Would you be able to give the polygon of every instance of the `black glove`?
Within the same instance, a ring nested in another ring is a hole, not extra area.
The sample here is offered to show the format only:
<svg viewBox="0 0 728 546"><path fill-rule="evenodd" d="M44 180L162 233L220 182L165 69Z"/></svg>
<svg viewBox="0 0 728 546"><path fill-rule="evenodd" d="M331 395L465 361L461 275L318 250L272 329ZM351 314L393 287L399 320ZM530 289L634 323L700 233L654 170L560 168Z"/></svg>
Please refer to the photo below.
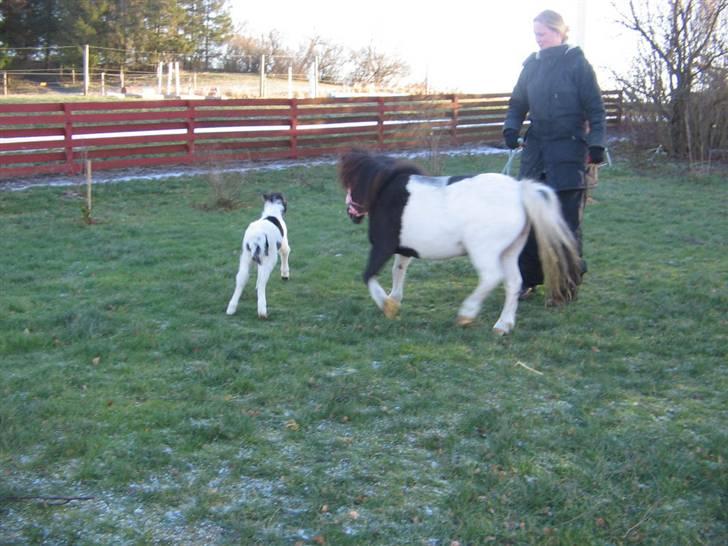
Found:
<svg viewBox="0 0 728 546"><path fill-rule="evenodd" d="M589 154L588 163L593 164L600 164L604 162L604 158L605 154L604 152L604 148L600 146L589 146Z"/></svg>
<svg viewBox="0 0 728 546"><path fill-rule="evenodd" d="M515 149L519 147L518 137L519 137L518 131L514 129L508 128L509 129L504 129L503 134L504 139L506 146L510 149Z"/></svg>

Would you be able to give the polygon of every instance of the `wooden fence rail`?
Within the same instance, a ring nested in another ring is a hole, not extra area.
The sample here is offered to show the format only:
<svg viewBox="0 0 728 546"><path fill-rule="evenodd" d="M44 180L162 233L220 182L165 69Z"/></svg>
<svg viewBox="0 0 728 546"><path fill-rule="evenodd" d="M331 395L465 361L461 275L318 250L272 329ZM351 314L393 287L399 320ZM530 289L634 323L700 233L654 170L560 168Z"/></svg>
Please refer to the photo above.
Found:
<svg viewBox="0 0 728 546"><path fill-rule="evenodd" d="M416 148L448 148L477 143L499 144L509 96L505 94L396 96L300 99L183 100L17 104L0 104L0 179L49 173L79 174L87 159L92 161L94 170L177 164L219 164L224 161L290 159L336 154L355 146L386 150ZM604 96L609 126L619 125L622 118L622 91L605 91Z"/></svg>

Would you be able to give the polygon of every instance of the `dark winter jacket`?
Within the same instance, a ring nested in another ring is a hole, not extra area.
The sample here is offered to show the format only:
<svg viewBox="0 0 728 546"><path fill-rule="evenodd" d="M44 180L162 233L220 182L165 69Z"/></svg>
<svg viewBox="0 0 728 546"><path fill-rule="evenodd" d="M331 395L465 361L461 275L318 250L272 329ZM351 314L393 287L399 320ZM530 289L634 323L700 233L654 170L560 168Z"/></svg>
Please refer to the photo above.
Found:
<svg viewBox="0 0 728 546"><path fill-rule="evenodd" d="M594 71L580 48L565 44L535 52L526 60L510 99L504 130L519 131L528 113L530 124L525 137L520 173L521 178L544 179L546 183L558 191L584 188L585 165L589 146L605 147L605 112L601 93Z"/></svg>

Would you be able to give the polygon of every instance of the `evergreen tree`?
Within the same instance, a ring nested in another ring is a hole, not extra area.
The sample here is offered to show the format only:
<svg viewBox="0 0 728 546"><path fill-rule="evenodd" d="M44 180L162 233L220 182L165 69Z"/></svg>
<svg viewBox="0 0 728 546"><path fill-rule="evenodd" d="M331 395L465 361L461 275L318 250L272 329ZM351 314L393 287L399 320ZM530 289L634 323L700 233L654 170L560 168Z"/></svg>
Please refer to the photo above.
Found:
<svg viewBox="0 0 728 546"><path fill-rule="evenodd" d="M114 47L109 42L110 31L112 23L112 14L110 0L64 0L59 14L61 23L58 35L59 44L78 45L79 48L66 51L63 56L63 61L79 65L82 61L82 45L97 46L91 50L90 65L105 65L111 62L118 62L118 52L98 49Z"/></svg>
<svg viewBox="0 0 728 546"><path fill-rule="evenodd" d="M209 70L214 60L220 56L222 47L231 38L233 25L227 6L226 0L189 0L183 3L187 13L186 30L187 37L193 46L194 51L188 67Z"/></svg>
<svg viewBox="0 0 728 546"><path fill-rule="evenodd" d="M180 3L176 0L148 0L144 15L146 26L143 39L142 49L152 52L159 52L161 61L178 60L180 56L188 55L194 50L186 39L184 31L186 14Z"/></svg>
<svg viewBox="0 0 728 546"><path fill-rule="evenodd" d="M30 63L41 61L46 67L50 62L53 47L58 45L58 35L59 27L58 23L62 0L5 0L0 3L0 40L9 48L16 50L13 56L15 66L26 66ZM38 48L36 51L23 48Z"/></svg>
<svg viewBox="0 0 728 546"><path fill-rule="evenodd" d="M155 62L145 54L143 48L145 43L146 21L146 12L150 3L146 0L113 0L110 9L109 16L113 22L109 27L109 33L107 38L108 46L122 50L125 63L132 67Z"/></svg>

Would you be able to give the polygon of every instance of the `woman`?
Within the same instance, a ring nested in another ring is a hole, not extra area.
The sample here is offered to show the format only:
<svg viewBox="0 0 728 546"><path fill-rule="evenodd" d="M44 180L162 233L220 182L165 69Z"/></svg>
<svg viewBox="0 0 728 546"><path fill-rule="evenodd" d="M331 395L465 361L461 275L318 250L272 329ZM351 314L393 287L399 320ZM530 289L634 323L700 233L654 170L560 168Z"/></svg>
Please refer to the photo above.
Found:
<svg viewBox="0 0 728 546"><path fill-rule="evenodd" d="M586 195L585 178L586 162L598 164L603 162L605 142L605 112L601 93L594 71L580 48L566 43L568 30L560 14L546 9L534 19L534 35L540 49L527 58L511 96L503 133L506 145L513 150L519 146L519 133L527 113L530 123L524 138L519 178L539 180L552 187L559 197L564 217L575 236L581 253L581 222ZM527 298L544 280L535 239L532 232L519 259L522 282L521 299ZM586 272L586 264L582 259L582 273Z"/></svg>

